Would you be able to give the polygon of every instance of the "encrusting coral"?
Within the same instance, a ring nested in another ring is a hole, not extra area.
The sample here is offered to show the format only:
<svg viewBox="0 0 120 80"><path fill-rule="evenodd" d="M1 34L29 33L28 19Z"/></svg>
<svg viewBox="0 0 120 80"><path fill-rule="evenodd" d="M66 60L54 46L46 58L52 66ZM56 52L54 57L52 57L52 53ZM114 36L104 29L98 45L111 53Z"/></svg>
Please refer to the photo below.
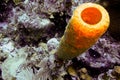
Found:
<svg viewBox="0 0 120 80"><path fill-rule="evenodd" d="M104 34L107 29L109 25L110 19L109 20L109 15L105 9L101 6L97 4L93 3L85 3L77 7L73 13L72 17L69 22L66 28L64 35L61 40L60 45L56 53L57 57L61 59L71 59L77 56L85 51L91 47L99 38L100 37Z"/></svg>

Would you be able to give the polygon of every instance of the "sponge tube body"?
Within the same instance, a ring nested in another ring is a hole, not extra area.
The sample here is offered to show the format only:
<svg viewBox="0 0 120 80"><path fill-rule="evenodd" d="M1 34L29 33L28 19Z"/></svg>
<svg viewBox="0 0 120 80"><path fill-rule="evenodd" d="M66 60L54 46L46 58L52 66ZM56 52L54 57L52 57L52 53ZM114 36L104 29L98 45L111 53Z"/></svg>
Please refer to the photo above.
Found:
<svg viewBox="0 0 120 80"><path fill-rule="evenodd" d="M69 22L67 26L64 34L61 40L60 45L58 49L56 55L59 57L57 58L64 59L71 59L77 56L82 53L88 49L98 40L100 36L104 34L108 27L110 22L109 16L106 10L101 6L97 4L91 3L85 3L77 7L73 13L72 17Z"/></svg>

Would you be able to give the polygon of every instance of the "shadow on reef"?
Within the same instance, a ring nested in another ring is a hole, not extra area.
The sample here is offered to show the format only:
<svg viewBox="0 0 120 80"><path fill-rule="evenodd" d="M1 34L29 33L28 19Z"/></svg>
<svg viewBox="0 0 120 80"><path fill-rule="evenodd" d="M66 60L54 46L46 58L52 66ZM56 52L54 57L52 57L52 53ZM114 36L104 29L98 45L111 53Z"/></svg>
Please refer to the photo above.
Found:
<svg viewBox="0 0 120 80"><path fill-rule="evenodd" d="M105 72L109 70L109 69L114 67L114 64L109 61L110 60L105 59L105 57L104 56L100 54L96 51L92 49L89 49L87 53L86 52L85 57L80 57L80 59L75 58L73 59L72 60L73 64L72 65L75 69L79 70L81 68L86 68L88 70L88 74L93 77L98 77L98 75Z"/></svg>
<svg viewBox="0 0 120 80"><path fill-rule="evenodd" d="M6 3L5 0L1 0L0 3L0 22L2 22L6 21L9 16L10 11L12 10L13 4L11 1Z"/></svg>
<svg viewBox="0 0 120 80"><path fill-rule="evenodd" d="M1 78L2 72L0 68L0 70L0 80L4 80Z"/></svg>
<svg viewBox="0 0 120 80"><path fill-rule="evenodd" d="M66 11L64 11L60 13L60 12L53 13L53 17L55 18L50 18L51 22L53 22L54 23L56 27L51 30L57 32L58 32L60 38L64 33L65 29L65 28L67 24L66 19L71 17L68 15L67 15Z"/></svg>
<svg viewBox="0 0 120 80"><path fill-rule="evenodd" d="M19 24L19 26L16 32L13 32L17 34L15 35L18 36L13 38L18 44L22 46L29 45L29 46L32 45L39 46L37 45L41 42L45 42L46 43L48 39L51 39L49 38L54 37L54 32L52 30L53 25L49 26L49 28L42 30L44 29L30 28L24 28L26 27L22 24Z"/></svg>
<svg viewBox="0 0 120 80"><path fill-rule="evenodd" d="M110 18L110 26L108 30L111 36L115 39L119 41L120 41L120 0L108 0L110 1L106 0L100 0L100 4L104 6L104 8L105 6L108 12L109 12Z"/></svg>
<svg viewBox="0 0 120 80"><path fill-rule="evenodd" d="M50 24L46 26L43 28L29 27L30 25L29 23L23 24L24 23L19 23L18 22L16 31L8 31L5 36L11 36L12 38L16 43L17 44L21 46L29 45L27 46L33 45L38 46L39 43L42 42L46 43L50 38L56 37L60 37L64 34L65 26L67 25L66 20L66 16L67 18L71 17L67 15L66 12L62 12L64 13L53 13L53 17L55 18L50 18L52 24Z"/></svg>
<svg viewBox="0 0 120 80"><path fill-rule="evenodd" d="M119 5L116 5L108 7L108 9L106 10L108 10L110 15L111 21L109 29L109 34L110 32L111 36L117 40L120 40L120 9L119 11L120 7L120 3Z"/></svg>

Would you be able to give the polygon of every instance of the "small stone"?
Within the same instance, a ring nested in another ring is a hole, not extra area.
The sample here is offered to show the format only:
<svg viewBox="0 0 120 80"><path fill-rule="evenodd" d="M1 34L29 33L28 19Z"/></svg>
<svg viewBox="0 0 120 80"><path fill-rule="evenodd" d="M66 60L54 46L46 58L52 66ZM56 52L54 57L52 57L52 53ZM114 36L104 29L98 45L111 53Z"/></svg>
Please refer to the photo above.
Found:
<svg viewBox="0 0 120 80"><path fill-rule="evenodd" d="M120 75L120 66L115 66L114 69L115 72Z"/></svg>
<svg viewBox="0 0 120 80"><path fill-rule="evenodd" d="M87 74L87 69L86 68L82 68L81 71L81 72L85 74L86 72Z"/></svg>
<svg viewBox="0 0 120 80"><path fill-rule="evenodd" d="M83 73L80 78L83 80L87 79L86 78L86 77Z"/></svg>
<svg viewBox="0 0 120 80"><path fill-rule="evenodd" d="M52 15L49 16L51 17L49 18L54 19L54 16Z"/></svg>
<svg viewBox="0 0 120 80"><path fill-rule="evenodd" d="M77 74L75 70L72 66L69 66L68 69L68 73L72 76L76 76L77 78Z"/></svg>

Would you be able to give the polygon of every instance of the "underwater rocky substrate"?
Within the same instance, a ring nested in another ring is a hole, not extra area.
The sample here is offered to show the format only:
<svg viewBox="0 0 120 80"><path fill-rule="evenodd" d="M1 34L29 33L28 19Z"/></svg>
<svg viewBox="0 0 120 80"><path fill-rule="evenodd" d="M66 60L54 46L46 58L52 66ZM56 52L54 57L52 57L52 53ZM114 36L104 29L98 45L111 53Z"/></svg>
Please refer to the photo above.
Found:
<svg viewBox="0 0 120 80"><path fill-rule="evenodd" d="M29 80L39 80L37 79L44 80L51 80L55 79L64 80L88 80L95 79L99 80L101 79L105 80L106 78L119 80L120 70L120 43L118 38L111 37L111 31L106 33L100 38L96 44L92 46L89 50L83 53L83 55L78 56L78 57L71 60L58 62L55 59L54 54L59 44L60 39L63 34L68 21L71 15L72 9L74 9L78 4L83 3L79 1L73 2L75 4L71 4L72 0L67 0L66 4L69 3L69 5L63 5L63 0L58 1L54 0L55 1L49 0L50 1L44 0L47 1L43 4L42 2L38 3L33 0L32 0L28 3L23 4L16 6L11 6L10 4L10 9L9 8L1 8L0 10L2 9L6 10L7 9L8 11L3 12L7 14L5 15L13 13L9 16L3 16L5 19L0 18L1 22L0 25L0 75L1 75L0 79L12 80L16 78L16 80L26 79ZM40 5L44 5L48 4L48 6L44 7ZM28 77L24 76L22 75L28 75ZM7 5L5 4L4 3L3 7ZM54 1L55 5L52 5ZM9 10L10 10L10 13L7 13ZM64 6L64 8L62 7L60 6ZM12 7L14 8L11 10ZM65 9L70 8L67 10ZM115 35L117 34L116 32Z"/></svg>

